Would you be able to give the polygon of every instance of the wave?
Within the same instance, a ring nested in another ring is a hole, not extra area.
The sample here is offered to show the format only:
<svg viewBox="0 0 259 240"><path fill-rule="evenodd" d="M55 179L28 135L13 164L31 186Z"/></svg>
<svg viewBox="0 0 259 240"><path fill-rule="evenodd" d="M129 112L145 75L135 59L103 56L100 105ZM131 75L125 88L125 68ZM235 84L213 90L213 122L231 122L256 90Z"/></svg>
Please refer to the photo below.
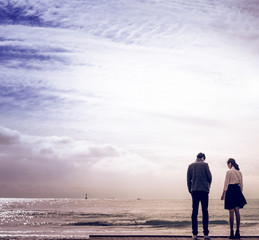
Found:
<svg viewBox="0 0 259 240"><path fill-rule="evenodd" d="M142 221L128 220L122 221L124 220L120 221L102 221L78 222L70 223L67 225L78 226L147 226L159 228L163 227L168 228L168 227L177 228L183 228L191 225L191 221L179 221L159 220L152 220ZM227 225L229 221L221 220L214 220L209 222L212 225ZM203 223L201 222L199 221L199 223Z"/></svg>

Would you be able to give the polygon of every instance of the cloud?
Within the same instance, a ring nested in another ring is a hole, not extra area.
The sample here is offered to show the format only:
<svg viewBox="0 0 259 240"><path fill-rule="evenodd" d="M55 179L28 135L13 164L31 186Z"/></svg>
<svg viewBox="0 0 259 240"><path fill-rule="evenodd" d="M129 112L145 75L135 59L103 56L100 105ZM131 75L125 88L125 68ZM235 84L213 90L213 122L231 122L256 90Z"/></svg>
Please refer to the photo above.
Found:
<svg viewBox="0 0 259 240"><path fill-rule="evenodd" d="M26 7L26 1L11 1L5 0L7 1L1 1L0 6L1 11L0 15L0 19L3 23L14 24L24 23L28 23L32 24L35 23L39 24L40 23L40 19L37 12L33 11L32 7L27 5Z"/></svg>
<svg viewBox="0 0 259 240"><path fill-rule="evenodd" d="M85 118L85 112L89 111L92 109L81 111L86 106L93 106L96 108L101 105L106 103L107 96L87 91L75 91L75 90L56 88L43 81L37 80L32 81L20 78L18 81L9 81L6 79L0 83L0 112L4 113L3 118L13 115L23 117L31 117L33 116L41 119L46 118L46 119L53 118L57 121L60 119L74 119L77 115L77 119L81 118Z"/></svg>
<svg viewBox="0 0 259 240"><path fill-rule="evenodd" d="M124 174L122 173L137 175L141 174L145 174L147 173L152 175L156 175L158 173L162 173L158 170L161 170L161 167L155 162L153 162L144 157L141 156L137 154L128 152L124 152L124 154L121 154L119 158L110 157L104 158L97 162L93 165L94 168L100 170L100 171L117 173Z"/></svg>
<svg viewBox="0 0 259 240"><path fill-rule="evenodd" d="M89 1L80 2L80 4L71 4L71 1L65 0L61 3L57 2L40 0L32 1L19 0L21 1L10 0L2 2L0 6L1 10L0 18L4 24L21 24L33 26L56 27L78 29L82 30L96 36L110 39L116 42L121 42L143 44L150 44L163 43L158 39L162 39L164 44L172 47L179 43L180 39L187 34L194 37L188 41L200 43L207 33L214 35L218 33L227 35L230 34L235 34L237 38L241 37L246 37L248 27L250 35L256 36L258 22L257 15L259 11L256 1L251 0L247 1L242 0L232 2L220 1L214 2L209 0L197 2L189 1L139 1L137 0L129 2L112 0L108 2L102 1L95 2Z"/></svg>
<svg viewBox="0 0 259 240"><path fill-rule="evenodd" d="M148 113L147 111L147 114L152 116L164 119L168 119L168 120L180 122L188 125L201 126L206 127L204 126L211 127L223 127L224 125L224 123L218 119L212 118L211 118L208 116L200 115L202 116L195 116L194 114L190 115L189 116L182 113L175 114L177 113L172 114L158 113L160 112Z"/></svg>
<svg viewBox="0 0 259 240"><path fill-rule="evenodd" d="M0 47L0 51L1 57L0 62L3 67L14 69L19 69L19 68L27 70L40 70L48 68L51 69L54 65L56 70L60 66L69 64L68 58L64 55L67 51L61 48L56 48L44 46L37 47L33 46L29 46L24 44L10 44L11 40L4 40L5 44Z"/></svg>
<svg viewBox="0 0 259 240"><path fill-rule="evenodd" d="M37 84L34 83L34 85L23 83L8 83L2 82L0 85L0 97L1 101L0 106L0 111L6 113L19 112L24 114L28 114L37 111L43 111L51 108L54 104L59 106L65 102L61 99L57 92L53 91L53 89L49 88L40 82Z"/></svg>
<svg viewBox="0 0 259 240"><path fill-rule="evenodd" d="M20 139L20 133L14 130L11 130L7 128L0 126L0 144L6 145L18 143Z"/></svg>
<svg viewBox="0 0 259 240"><path fill-rule="evenodd" d="M25 135L16 131L2 127L0 129L0 148L1 152L0 173L0 179L4 188L9 185L16 186L19 184L31 185L31 187L40 185L56 186L56 190L62 192L65 184L80 187L85 186L84 182L89 182L94 173L98 175L103 174L113 174L125 172L127 176L149 172L150 175L150 170L155 170L156 164L153 163L136 153L132 153L124 149L108 144L97 144L83 140L78 140L65 136L37 136ZM93 187L96 184L92 183Z"/></svg>

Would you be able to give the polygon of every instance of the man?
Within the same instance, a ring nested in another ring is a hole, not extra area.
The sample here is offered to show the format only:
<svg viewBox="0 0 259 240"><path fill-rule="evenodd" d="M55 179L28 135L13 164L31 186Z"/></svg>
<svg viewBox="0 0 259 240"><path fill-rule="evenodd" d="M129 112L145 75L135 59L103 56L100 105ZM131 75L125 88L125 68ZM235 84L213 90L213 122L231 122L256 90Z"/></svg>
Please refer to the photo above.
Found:
<svg viewBox="0 0 259 240"><path fill-rule="evenodd" d="M201 202L202 209L203 223L203 231L205 240L210 240L209 235L208 222L209 220L208 211L209 191L212 180L212 176L210 171L209 166L205 161L206 157L204 153L198 153L196 161L189 165L187 173L187 181L188 189L191 194L192 198L192 226L193 240L197 240L198 228L198 223L197 218L198 214L199 202Z"/></svg>

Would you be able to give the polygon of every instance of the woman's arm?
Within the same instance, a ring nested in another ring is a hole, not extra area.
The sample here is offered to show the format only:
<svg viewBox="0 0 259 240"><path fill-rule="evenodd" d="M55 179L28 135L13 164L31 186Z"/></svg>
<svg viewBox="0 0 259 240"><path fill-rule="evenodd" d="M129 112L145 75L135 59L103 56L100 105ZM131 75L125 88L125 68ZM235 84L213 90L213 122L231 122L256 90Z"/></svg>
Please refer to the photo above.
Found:
<svg viewBox="0 0 259 240"><path fill-rule="evenodd" d="M225 195L226 191L223 190L221 198L221 200L224 200L225 199Z"/></svg>
<svg viewBox="0 0 259 240"><path fill-rule="evenodd" d="M241 171L240 174L240 178L241 176L240 182L240 186L242 192L243 190L243 179Z"/></svg>
<svg viewBox="0 0 259 240"><path fill-rule="evenodd" d="M222 193L221 200L224 200L227 189L229 184L230 176L229 171L227 171L225 178L223 192Z"/></svg>

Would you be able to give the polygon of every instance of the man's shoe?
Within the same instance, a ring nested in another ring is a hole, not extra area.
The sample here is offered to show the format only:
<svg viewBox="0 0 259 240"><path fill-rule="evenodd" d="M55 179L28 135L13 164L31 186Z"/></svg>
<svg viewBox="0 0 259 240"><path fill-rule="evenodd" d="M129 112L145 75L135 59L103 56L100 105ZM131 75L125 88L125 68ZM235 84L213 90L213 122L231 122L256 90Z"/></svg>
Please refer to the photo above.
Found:
<svg viewBox="0 0 259 240"><path fill-rule="evenodd" d="M194 240L198 240L198 239L197 235L193 235L192 238Z"/></svg>
<svg viewBox="0 0 259 240"><path fill-rule="evenodd" d="M210 240L210 239L209 235L204 235L204 240Z"/></svg>
<svg viewBox="0 0 259 240"><path fill-rule="evenodd" d="M236 237L234 235L234 231L232 230L231 229L229 239L234 239Z"/></svg>
<svg viewBox="0 0 259 240"><path fill-rule="evenodd" d="M240 239L240 234L239 230L236 230L236 232L234 238L236 239Z"/></svg>

